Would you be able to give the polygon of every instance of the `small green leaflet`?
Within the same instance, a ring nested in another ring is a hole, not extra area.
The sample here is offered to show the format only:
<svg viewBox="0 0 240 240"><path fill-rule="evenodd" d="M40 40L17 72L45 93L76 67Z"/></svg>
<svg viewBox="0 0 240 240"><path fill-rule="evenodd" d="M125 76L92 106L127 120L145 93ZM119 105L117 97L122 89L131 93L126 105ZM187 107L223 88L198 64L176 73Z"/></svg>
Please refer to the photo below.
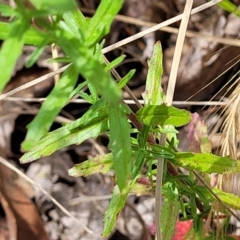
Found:
<svg viewBox="0 0 240 240"><path fill-rule="evenodd" d="M14 15L15 11L13 7L9 6L10 5L0 3L0 15L5 17L9 17Z"/></svg>
<svg viewBox="0 0 240 240"><path fill-rule="evenodd" d="M229 0L225 0L221 1L219 4L218 2L218 6L219 6L223 9L229 12L234 14L239 17L240 15L240 11L237 5L233 3Z"/></svg>
<svg viewBox="0 0 240 240"><path fill-rule="evenodd" d="M64 20L67 25L75 35L76 37L77 35L79 39L82 39L83 37L83 32L85 32L87 28L87 22L85 18L79 9L75 9L72 11L68 11L64 12L63 17Z"/></svg>
<svg viewBox="0 0 240 240"><path fill-rule="evenodd" d="M170 148L155 144L147 144L148 147L152 149L148 149L146 153L148 153L148 152L154 155L155 157L160 158L164 158L171 159L175 158L175 152Z"/></svg>
<svg viewBox="0 0 240 240"><path fill-rule="evenodd" d="M136 71L134 70L130 70L123 78L122 77L118 83L118 86L120 89L126 86L130 79L132 78Z"/></svg>
<svg viewBox="0 0 240 240"><path fill-rule="evenodd" d="M171 240L175 230L176 223L179 213L180 208L180 204L178 194L178 190L173 185L169 183L167 187L166 195L165 193L164 196L164 204L162 208L161 218L162 232L162 238L165 240Z"/></svg>
<svg viewBox="0 0 240 240"><path fill-rule="evenodd" d="M119 187L117 186L114 187L114 188L112 197L108 207L104 215L104 227L102 235L103 237L107 237L110 234L114 227L118 215L120 211L124 208L128 193L129 192L127 192L123 194L120 191Z"/></svg>
<svg viewBox="0 0 240 240"><path fill-rule="evenodd" d="M98 155L92 159L87 160L82 163L78 164L75 164L72 168L68 170L69 175L72 176L76 177L81 176L88 176L92 174L101 173L107 173L111 168L112 170L113 162L113 158L112 153L110 153L103 156Z"/></svg>
<svg viewBox="0 0 240 240"><path fill-rule="evenodd" d="M145 154L144 150L140 149L141 150L135 151L133 157L134 155L134 162L132 168L132 179L135 180L136 180L137 177L139 177L142 168L146 157L145 158Z"/></svg>
<svg viewBox="0 0 240 240"><path fill-rule="evenodd" d="M240 200L239 196L233 195L235 194L227 193L219 189L213 188L212 190L214 191L221 200L224 203L228 206L234 209L239 210L240 210ZM213 197L212 195L209 196Z"/></svg>
<svg viewBox="0 0 240 240"><path fill-rule="evenodd" d="M205 209L209 209L210 208L210 204L208 196L206 195L204 191L206 188L202 186L198 185L190 185L190 189L191 187L194 191L197 196L198 194L198 196L200 200L203 204Z"/></svg>
<svg viewBox="0 0 240 240"><path fill-rule="evenodd" d="M0 75L0 91L1 93L5 86L7 84L11 77L12 72L19 57L22 53L22 49L24 44L24 37L30 25L28 17L24 18L19 18L13 21L9 27L9 34L6 36L7 38L4 42L1 47L0 54L0 70L1 68Z"/></svg>
<svg viewBox="0 0 240 240"><path fill-rule="evenodd" d="M171 106L167 106L164 104L156 106L154 105L148 105L141 108L136 114L139 120L143 122L144 124L154 126L159 125L163 126L168 125L172 125L176 127L179 127L185 125L190 121L191 117L190 113L188 111L179 109L176 108Z"/></svg>
<svg viewBox="0 0 240 240"><path fill-rule="evenodd" d="M144 93L143 94L145 105L159 105L163 103L164 101L163 91L161 85L161 81L163 69L162 56L162 50L160 42L157 42L154 46L153 54L151 58L148 62L149 67L146 84L146 88Z"/></svg>
<svg viewBox="0 0 240 240"><path fill-rule="evenodd" d="M119 185L120 190L124 192L127 186L127 182L130 176L131 166L132 160L131 162L132 156L131 142L130 135L130 124L128 123L128 119L126 115L126 107L123 103L117 104L110 103L109 106L109 122L110 142L110 146L112 150L114 162L113 166L116 174L117 181L118 187Z"/></svg>
<svg viewBox="0 0 240 240"><path fill-rule="evenodd" d="M143 127L141 131L141 132L138 133L137 139L140 149L146 149L147 139L149 134L150 128L149 126L143 125Z"/></svg>
<svg viewBox="0 0 240 240"><path fill-rule="evenodd" d="M204 154L200 153L178 152L180 153L176 153L176 155L175 159L171 159L171 162L176 165L179 166L186 168L190 170L195 170L207 173L235 173L240 172L240 162L232 159L228 157L223 157L217 156L213 154L208 153Z"/></svg>
<svg viewBox="0 0 240 240"><path fill-rule="evenodd" d="M77 129L81 129L87 126L95 123L98 121L100 121L106 119L108 116L108 106L105 100L104 99L100 99L90 107L88 111L80 118L71 123L70 123L65 126L71 131L75 131Z"/></svg>
<svg viewBox="0 0 240 240"><path fill-rule="evenodd" d="M27 45L34 45L36 46L42 44L42 43L45 39L49 39L48 45L49 44L55 41L49 37L49 33L43 32L36 29L32 27L30 27L25 33L23 37L24 39L24 44ZM6 23L0 22L0 38L1 40L5 40L8 36L11 30L12 24L10 23Z"/></svg>
<svg viewBox="0 0 240 240"><path fill-rule="evenodd" d="M115 68L122 63L123 60L125 59L126 55L123 55L119 56L119 57L115 59L106 66L105 69L106 71L110 71L114 68Z"/></svg>
<svg viewBox="0 0 240 240"><path fill-rule="evenodd" d="M32 67L37 61L43 52L48 42L48 39L45 39L40 45L36 47L36 49L32 52L27 61L25 64L25 67L28 68Z"/></svg>
<svg viewBox="0 0 240 240"><path fill-rule="evenodd" d="M114 18L121 8L123 4L124 0L111 1L113 0L103 0L105 1L101 1L94 15L90 20L87 31L86 32L86 41L89 47L96 43L110 31L110 27Z"/></svg>

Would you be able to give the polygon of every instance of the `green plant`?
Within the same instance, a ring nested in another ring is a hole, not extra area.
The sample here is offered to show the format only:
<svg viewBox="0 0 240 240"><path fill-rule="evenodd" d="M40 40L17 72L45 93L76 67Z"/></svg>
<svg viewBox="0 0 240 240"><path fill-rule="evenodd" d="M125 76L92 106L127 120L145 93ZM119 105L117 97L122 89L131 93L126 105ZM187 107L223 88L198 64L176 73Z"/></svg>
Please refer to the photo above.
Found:
<svg viewBox="0 0 240 240"><path fill-rule="evenodd" d="M26 6L23 1L17 1L16 9L0 3L0 11L3 16L10 16L14 19L9 23L0 22L0 38L4 40L0 53L0 69L6 69L0 72L0 92L5 87L9 80L13 69L24 45L32 45L37 46L26 65L31 66L36 61L47 45L54 44L60 47L66 56L60 59L52 59L52 61L62 61L70 64L43 104L33 121L29 124L26 138L22 144L22 150L26 152L20 159L21 163L26 163L51 154L64 147L75 144L80 144L85 140L99 135L104 132L108 134L110 141L109 146L111 153L88 160L70 169L69 174L73 176L85 176L99 172L104 173L114 169L116 176L116 185L113 190L112 198L104 217L104 223L103 236L108 236L113 229L118 214L124 206L129 192L149 193L157 188L153 177L156 173L155 167L159 158L164 159L163 194L165 200L161 215L162 227L161 231L164 239L171 239L179 212L183 215L182 220L193 219L195 234L201 239L203 234L202 221L210 212L211 203L217 196L225 206L240 208L239 199L229 194L216 189L210 190L205 186L199 185L200 176L196 171L203 173L211 173L240 172L240 163L229 158L216 156L210 153L206 131L193 130L192 137L196 141L201 153L187 152L177 152L176 128L188 124L192 118L191 113L164 104L164 94L161 88L162 62L162 52L160 43L155 44L153 56L149 62L149 69L144 97L145 105L135 113L124 102L121 95L121 91L134 74L134 69L116 82L112 77L111 73L117 65L123 61L123 55L106 66L106 60L102 53L103 45L102 38L109 33L111 24L115 16L122 6L123 0L114 1L110 0L102 0L94 16L90 19L85 18L73 0L52 2L41 0L31 0L31 4ZM50 133L49 130L56 116L72 97L77 94L90 103L91 107L82 117ZM150 180L149 184L139 184L136 179L141 179L143 166L148 166L146 177ZM167 134L168 142L166 146L157 145L162 133ZM178 171L177 167L183 167L189 171L189 175L185 175ZM86 80L76 87L79 74ZM90 94L82 93L81 89L86 86L90 89ZM131 132L137 132L137 137L132 137ZM200 124L199 128L205 130L205 126ZM195 138L196 133L198 137L198 142Z"/></svg>

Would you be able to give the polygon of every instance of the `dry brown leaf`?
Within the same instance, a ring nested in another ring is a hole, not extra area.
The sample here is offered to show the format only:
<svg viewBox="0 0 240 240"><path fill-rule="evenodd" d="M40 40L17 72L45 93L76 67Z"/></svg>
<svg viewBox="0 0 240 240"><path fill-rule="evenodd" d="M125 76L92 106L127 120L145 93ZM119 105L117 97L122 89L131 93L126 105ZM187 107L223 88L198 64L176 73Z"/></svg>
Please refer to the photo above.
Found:
<svg viewBox="0 0 240 240"><path fill-rule="evenodd" d="M16 240L30 239L33 240L49 240L49 239L44 229L43 224L36 207L23 189L23 188L19 186L17 182L18 180L18 176L8 168L0 164L0 191L5 200L3 206L5 211L8 216L8 220L11 224L15 222L15 227L11 226L11 229L8 229L11 231L10 236L16 235ZM13 218L14 215L15 221Z"/></svg>

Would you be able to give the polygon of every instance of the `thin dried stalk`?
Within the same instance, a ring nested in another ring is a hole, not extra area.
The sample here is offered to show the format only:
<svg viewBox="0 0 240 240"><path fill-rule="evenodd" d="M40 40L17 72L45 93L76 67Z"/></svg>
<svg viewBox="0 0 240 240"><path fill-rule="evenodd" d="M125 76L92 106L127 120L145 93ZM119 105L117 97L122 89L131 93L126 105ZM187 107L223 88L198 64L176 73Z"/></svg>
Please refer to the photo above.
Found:
<svg viewBox="0 0 240 240"><path fill-rule="evenodd" d="M225 108L225 112L226 118L224 122L223 128L224 138L222 148L222 154L225 156L230 154L231 158L238 159L238 154L237 143L239 138L239 134L240 128L239 129L240 119L240 86L238 83L238 85L230 96L228 105ZM240 82L240 78L236 81Z"/></svg>
<svg viewBox="0 0 240 240"><path fill-rule="evenodd" d="M240 77L238 80L230 86L228 91L234 87L236 88L230 95L228 99L228 104L225 106L224 111L225 118L222 129L223 135L221 150L222 156L229 156L234 159L238 160L238 147L240 128L239 126L240 122L240 83L239 85ZM224 174L218 176L218 182L217 187L222 190L236 195L240 196L239 182L240 178L240 174L238 173L236 174ZM217 204L213 204L214 211L218 213L218 212L222 212L222 205ZM231 215L238 219L240 215L239 211L234 211L234 214L231 213ZM222 219L217 219L217 225L222 226ZM222 229L218 227L217 231L217 235L220 235Z"/></svg>
<svg viewBox="0 0 240 240"><path fill-rule="evenodd" d="M193 38L201 38L206 40L207 41L211 41L227 45L235 46L239 47L240 46L240 42L236 39L232 38L220 37L209 35L204 34L193 31L187 31L186 33L186 37ZM122 15L116 15L115 20L126 23L131 24L132 24L143 27L151 27L156 25L158 23L153 22L149 22L131 17ZM176 28L167 26L160 29L158 30L165 32L171 33L174 34L178 34L179 30L180 29ZM95 12L95 10L93 10L85 8L81 8L81 11L85 13L92 14L96 13Z"/></svg>
<svg viewBox="0 0 240 240"><path fill-rule="evenodd" d="M173 98L176 82L178 69L179 67L182 51L186 33L192 7L193 1L194 0L187 0L186 2L184 11L182 15L182 19L176 44L173 59L169 80L166 96L166 104L168 105L172 105ZM156 192L155 196L156 198L155 216L156 220L156 234L157 240L161 240L162 239L161 230L161 218L162 196L162 180L163 176L164 158L160 158L162 159L158 159L157 169ZM166 139L166 134L162 134L161 136L160 143L161 145L165 145Z"/></svg>
<svg viewBox="0 0 240 240"><path fill-rule="evenodd" d="M226 118L223 125L223 137L224 135L221 151L224 157L229 155L229 156L234 159L239 159L238 154L238 148L240 136L240 83L239 85L240 78L238 78L237 82L239 82L237 86L230 96L228 105L225 108L225 112ZM221 176L220 177L219 187L225 191L236 194L236 195L240 196L240 191L238 181L239 183L240 178L240 174L225 174Z"/></svg>
<svg viewBox="0 0 240 240"><path fill-rule="evenodd" d="M193 105L200 106L223 106L227 105L227 102L215 101L173 101L172 104L176 106L195 106ZM46 98L42 98L26 97L8 97L3 101L18 102L42 102L46 100ZM73 99L69 100L69 103L77 103L79 104L88 103L86 100L82 99ZM136 104L136 101L127 99L126 99L123 101L127 104L132 105ZM138 99L137 100L140 104L144 104L144 100Z"/></svg>

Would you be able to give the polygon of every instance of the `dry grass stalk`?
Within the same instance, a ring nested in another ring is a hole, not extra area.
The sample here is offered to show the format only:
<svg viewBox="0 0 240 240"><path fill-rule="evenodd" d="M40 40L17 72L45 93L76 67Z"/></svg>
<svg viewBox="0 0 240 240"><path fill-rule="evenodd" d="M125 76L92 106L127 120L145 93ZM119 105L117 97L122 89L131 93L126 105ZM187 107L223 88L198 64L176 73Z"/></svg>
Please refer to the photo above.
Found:
<svg viewBox="0 0 240 240"><path fill-rule="evenodd" d="M228 105L225 108L225 112L226 118L223 125L223 134L224 138L223 139L221 151L223 156L229 156L234 159L238 160L239 158L238 150L240 131L240 85L238 84L235 89L230 96ZM240 196L240 191L238 182L240 174L225 174L220 176L219 183L220 188L227 192L233 193ZM238 77L237 84L240 80Z"/></svg>
<svg viewBox="0 0 240 240"><path fill-rule="evenodd" d="M236 82L232 84L229 88L232 88L236 86L235 90L230 94L228 103L225 107L224 110L226 118L225 118L222 129L223 134L222 135L222 141L221 152L222 156L229 156L234 159L239 160L238 151L238 147L240 128L239 126L240 122L240 87L239 82L240 78L238 78ZM234 174L228 173L230 174L223 174L218 176L218 180L217 187L225 192L232 193L236 195L240 196L240 189L238 184L240 177L240 173ZM224 212L221 204L216 202L212 204L215 211L216 217L222 212ZM222 228L220 228L223 224L222 219L217 219L217 226L219 226L217 229L217 236L221 235ZM238 217L240 216L239 211L234 211L234 215Z"/></svg>
<svg viewBox="0 0 240 240"><path fill-rule="evenodd" d="M193 3L193 0L187 0L186 2L184 11L182 15L182 19L176 44L173 59L168 85L166 96L166 104L168 105L172 105L173 97L176 84L178 70L182 53L183 46L186 34L188 24L190 16ZM156 217L156 238L157 240L161 240L162 239L161 232L161 223L160 218L161 220L162 194L162 181L163 175L164 159L163 158L159 159L158 158L157 170L156 193L155 195L156 199L156 205L155 209ZM166 139L166 134L162 134L161 136L160 143L161 145L165 145Z"/></svg>
<svg viewBox="0 0 240 240"><path fill-rule="evenodd" d="M222 148L222 154L225 156L230 155L230 157L234 159L238 159L238 153L237 155L238 150L237 145L238 145L239 133L240 129L239 125L240 121L240 111L239 113L240 107L240 85L237 85L235 89L232 93L229 98L229 102L225 108L225 112L226 118L224 122L223 127L224 138ZM240 78L236 81L240 82Z"/></svg>

